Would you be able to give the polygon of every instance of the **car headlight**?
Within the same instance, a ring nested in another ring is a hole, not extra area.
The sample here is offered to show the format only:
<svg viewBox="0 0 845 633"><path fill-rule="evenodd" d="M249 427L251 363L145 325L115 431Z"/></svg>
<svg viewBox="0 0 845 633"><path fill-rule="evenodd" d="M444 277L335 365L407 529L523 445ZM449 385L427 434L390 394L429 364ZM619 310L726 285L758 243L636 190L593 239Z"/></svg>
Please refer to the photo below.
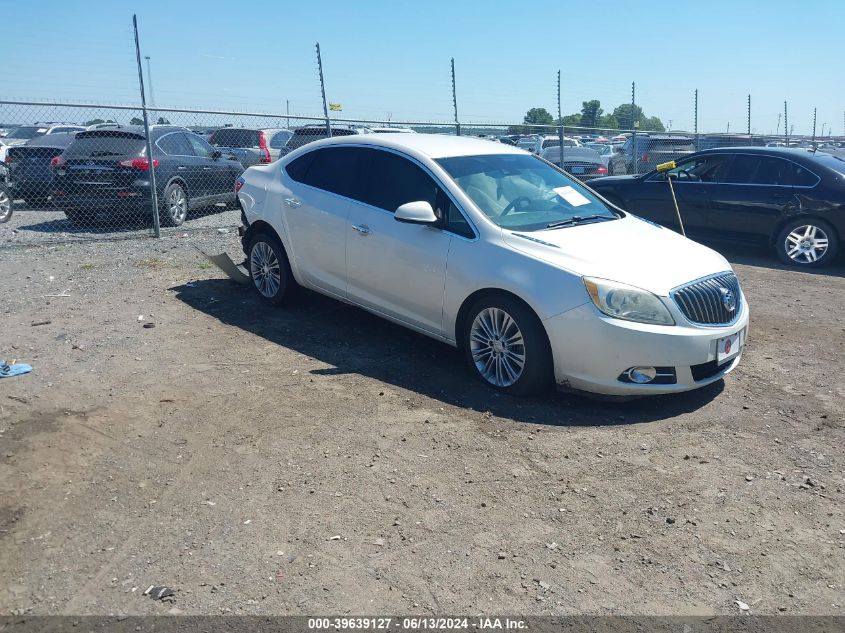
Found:
<svg viewBox="0 0 845 633"><path fill-rule="evenodd" d="M675 325L674 320L663 302L654 294L644 290L621 283L600 279L583 277L587 291L596 307L605 314L615 318L644 323L664 325Z"/></svg>

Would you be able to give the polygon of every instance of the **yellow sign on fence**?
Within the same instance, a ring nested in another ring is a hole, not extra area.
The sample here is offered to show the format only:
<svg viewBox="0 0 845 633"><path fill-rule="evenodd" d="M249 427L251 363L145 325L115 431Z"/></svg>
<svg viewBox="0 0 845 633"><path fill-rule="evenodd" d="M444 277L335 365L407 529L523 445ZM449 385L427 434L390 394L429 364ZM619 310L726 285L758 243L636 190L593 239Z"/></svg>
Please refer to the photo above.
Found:
<svg viewBox="0 0 845 633"><path fill-rule="evenodd" d="M334 103L330 102L328 105L330 111L342 111L342 104L338 103Z"/></svg>

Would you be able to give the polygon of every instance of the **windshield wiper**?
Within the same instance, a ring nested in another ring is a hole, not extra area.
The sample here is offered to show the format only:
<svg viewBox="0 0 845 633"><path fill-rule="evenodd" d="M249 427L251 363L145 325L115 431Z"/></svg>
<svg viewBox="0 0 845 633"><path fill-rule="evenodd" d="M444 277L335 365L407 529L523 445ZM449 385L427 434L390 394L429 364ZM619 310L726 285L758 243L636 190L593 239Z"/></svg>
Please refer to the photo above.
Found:
<svg viewBox="0 0 845 633"><path fill-rule="evenodd" d="M579 224L594 220L610 220L617 219L614 217L610 217L603 215L589 215L585 216L574 216L565 220L550 223L546 225L546 229L550 229Z"/></svg>

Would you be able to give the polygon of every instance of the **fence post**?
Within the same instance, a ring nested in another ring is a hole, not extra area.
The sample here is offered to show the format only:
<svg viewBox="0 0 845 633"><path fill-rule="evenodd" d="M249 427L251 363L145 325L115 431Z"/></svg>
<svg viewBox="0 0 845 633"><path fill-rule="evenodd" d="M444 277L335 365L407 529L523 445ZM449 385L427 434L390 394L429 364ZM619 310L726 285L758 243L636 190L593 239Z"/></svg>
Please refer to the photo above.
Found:
<svg viewBox="0 0 845 633"><path fill-rule="evenodd" d="M789 141L788 114L787 101L784 101L784 121L785 141L786 147L789 147Z"/></svg>
<svg viewBox="0 0 845 633"><path fill-rule="evenodd" d="M632 150L635 174L639 173L638 157L637 152L637 124L635 111L636 107L635 94L635 82L632 82L632 94L631 103L632 107L631 111L632 117Z"/></svg>
<svg viewBox="0 0 845 633"><path fill-rule="evenodd" d="M148 114L146 104L138 31L137 20L137 16L133 13L133 24L136 54L143 118L146 140L146 150L149 166L151 197L153 224L154 234L156 238L160 238L160 223L154 161L152 151Z"/></svg>
<svg viewBox="0 0 845 633"><path fill-rule="evenodd" d="M694 128L695 148L698 152L700 148L698 129L698 89L695 89L694 98Z"/></svg>
<svg viewBox="0 0 845 633"><path fill-rule="evenodd" d="M813 118L813 122L812 143L814 149L816 149L815 145L816 133L817 110L817 108L814 108Z"/></svg>
<svg viewBox="0 0 845 633"><path fill-rule="evenodd" d="M318 67L322 98L326 127L326 132L328 137L332 136L331 128L326 97L321 58L320 45L316 42L316 50Z"/></svg>
<svg viewBox="0 0 845 633"><path fill-rule="evenodd" d="M560 150L559 155L559 165L562 170L564 169L564 126L562 117L561 102L561 71L558 69L557 78L557 103L559 127L559 146Z"/></svg>
<svg viewBox="0 0 845 633"><path fill-rule="evenodd" d="M455 65L454 58L451 58L451 71L452 91L454 114L454 119L456 127L456 135L459 136L461 135L461 129L458 117L458 113L456 95L456 88Z"/></svg>
<svg viewBox="0 0 845 633"><path fill-rule="evenodd" d="M749 93L747 101L747 134L751 136L751 96Z"/></svg>

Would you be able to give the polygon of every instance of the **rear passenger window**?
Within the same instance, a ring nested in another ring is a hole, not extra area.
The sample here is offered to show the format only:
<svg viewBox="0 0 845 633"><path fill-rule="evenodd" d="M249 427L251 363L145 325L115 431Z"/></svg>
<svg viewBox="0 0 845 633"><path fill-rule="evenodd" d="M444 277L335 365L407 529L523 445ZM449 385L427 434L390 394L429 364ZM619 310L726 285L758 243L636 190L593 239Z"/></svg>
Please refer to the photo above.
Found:
<svg viewBox="0 0 845 633"><path fill-rule="evenodd" d="M360 161L361 150L356 148L338 147L329 147L310 152L314 157L305 174L302 182L311 186L343 196L351 197L353 184Z"/></svg>
<svg viewBox="0 0 845 633"><path fill-rule="evenodd" d="M287 165L285 169L289 177L298 182L304 182L306 173L312 162L316 153L317 152L308 152L295 159Z"/></svg>
<svg viewBox="0 0 845 633"><path fill-rule="evenodd" d="M815 174L795 163L790 163L791 184L794 186L807 187L813 187L818 183L819 179Z"/></svg>
<svg viewBox="0 0 845 633"><path fill-rule="evenodd" d="M414 201L428 201L434 209L437 204L438 187L433 179L420 167L407 159L387 151L373 150L361 150L367 153L369 158L362 169L354 197L363 202L388 211L392 213L403 204Z"/></svg>
<svg viewBox="0 0 845 633"><path fill-rule="evenodd" d="M736 154L728 170L725 182L733 184L776 185L790 185L789 167L790 163L781 159L772 157L747 154Z"/></svg>
<svg viewBox="0 0 845 633"><path fill-rule="evenodd" d="M194 155L193 149L184 134L180 133L173 133L162 136L157 142L157 145L165 154L173 156L189 156Z"/></svg>

